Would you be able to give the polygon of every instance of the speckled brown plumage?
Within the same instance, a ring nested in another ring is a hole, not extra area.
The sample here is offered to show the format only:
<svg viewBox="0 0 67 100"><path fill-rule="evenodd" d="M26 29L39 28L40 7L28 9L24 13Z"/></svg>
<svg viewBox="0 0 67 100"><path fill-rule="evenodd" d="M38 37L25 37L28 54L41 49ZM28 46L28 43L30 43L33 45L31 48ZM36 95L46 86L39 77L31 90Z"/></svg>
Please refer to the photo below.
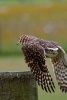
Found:
<svg viewBox="0 0 67 100"><path fill-rule="evenodd" d="M41 39L35 37L30 35L24 35L19 38L19 42L17 43L21 43L23 45L22 50L24 54L26 63L28 64L28 67L30 67L31 71L33 74L33 75L38 83L42 88L44 90L47 92L51 92L53 91L54 93L55 87L55 86L52 78L47 67L46 62L46 57L51 58L52 63L54 67L54 71L56 76L57 82L58 80L58 86L59 84L60 88L63 92L67 92L67 58L66 60L67 56L65 52L59 45L54 42L50 41L48 41Z"/></svg>

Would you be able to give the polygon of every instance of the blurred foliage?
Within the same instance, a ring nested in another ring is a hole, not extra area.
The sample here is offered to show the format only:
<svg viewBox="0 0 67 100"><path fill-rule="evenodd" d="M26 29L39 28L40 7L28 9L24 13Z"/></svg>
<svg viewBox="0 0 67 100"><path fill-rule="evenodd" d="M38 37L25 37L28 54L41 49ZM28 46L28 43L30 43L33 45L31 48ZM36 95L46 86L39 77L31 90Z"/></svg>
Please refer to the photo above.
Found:
<svg viewBox="0 0 67 100"><path fill-rule="evenodd" d="M53 3L58 3L56 2L61 3L66 3L67 1L67 0L0 0L1 5L2 3L6 4L10 3L9 4L13 3L11 4L19 4L17 3L22 4L34 4L32 3L36 4L40 4Z"/></svg>
<svg viewBox="0 0 67 100"><path fill-rule="evenodd" d="M23 34L30 34L38 37L41 38L54 41L58 42L67 52L67 45L66 47L67 39L67 3L65 4L57 4L59 3L53 4L49 3L49 4L39 6L35 5L12 5L14 6L10 5L0 5L0 55L20 55L21 53L20 46L17 46L16 44L18 40L17 37L19 37Z"/></svg>

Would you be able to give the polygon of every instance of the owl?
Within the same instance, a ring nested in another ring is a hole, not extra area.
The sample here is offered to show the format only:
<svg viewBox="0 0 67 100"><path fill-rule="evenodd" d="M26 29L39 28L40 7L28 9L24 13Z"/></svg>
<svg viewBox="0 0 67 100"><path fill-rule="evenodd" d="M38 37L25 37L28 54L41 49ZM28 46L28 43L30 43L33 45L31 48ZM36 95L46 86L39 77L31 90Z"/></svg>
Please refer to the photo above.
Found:
<svg viewBox="0 0 67 100"><path fill-rule="evenodd" d="M43 88L42 89L46 91L47 92L55 92L55 86L52 78L49 71L49 68L46 63L46 58L50 58L51 60L52 66L53 64L54 71L56 78L56 79L61 90L61 91L66 93L67 91L67 56L65 52L61 46L60 46L56 43L52 41L49 41L38 38L31 35L22 35L19 39L18 45L20 43L22 46L22 51L24 55L25 59L25 61L28 65L28 66L30 69L34 77L38 84L39 85Z"/></svg>

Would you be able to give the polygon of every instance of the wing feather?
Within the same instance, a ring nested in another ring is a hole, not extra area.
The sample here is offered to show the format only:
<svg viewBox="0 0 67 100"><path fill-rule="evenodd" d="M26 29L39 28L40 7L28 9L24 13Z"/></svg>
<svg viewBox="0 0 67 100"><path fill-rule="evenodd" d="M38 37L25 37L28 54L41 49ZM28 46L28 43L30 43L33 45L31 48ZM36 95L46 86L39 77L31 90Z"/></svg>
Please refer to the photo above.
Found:
<svg viewBox="0 0 67 100"><path fill-rule="evenodd" d="M44 90L47 92L49 92L47 91L51 92L53 91L54 93L54 87L55 89L54 83L49 72L46 63L45 65L46 59L44 48L39 45L33 44L25 44L27 45L23 46L22 50L24 54L26 62L30 68L32 73L33 73L33 74L35 78L38 83L42 88Z"/></svg>
<svg viewBox="0 0 67 100"><path fill-rule="evenodd" d="M61 92L67 92L67 67L65 66L64 65L62 58L59 53L56 57L52 58L52 62L54 66L54 69L57 81L58 81L58 85L59 85L61 90L63 91Z"/></svg>

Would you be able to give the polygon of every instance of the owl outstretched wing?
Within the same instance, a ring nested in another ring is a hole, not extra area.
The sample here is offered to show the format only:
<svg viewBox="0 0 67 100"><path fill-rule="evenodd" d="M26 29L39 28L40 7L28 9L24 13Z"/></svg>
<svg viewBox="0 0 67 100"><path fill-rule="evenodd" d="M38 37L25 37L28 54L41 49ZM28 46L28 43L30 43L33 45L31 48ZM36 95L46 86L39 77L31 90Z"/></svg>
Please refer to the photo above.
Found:
<svg viewBox="0 0 67 100"><path fill-rule="evenodd" d="M60 47L58 47L59 49L58 48L58 53L56 57L52 58L52 62L54 67L54 71L56 76L57 82L58 80L58 85L59 85L61 90L63 91L61 92L67 92L67 56L64 50Z"/></svg>
<svg viewBox="0 0 67 100"><path fill-rule="evenodd" d="M29 43L28 43L26 44L22 47L22 50L24 54L26 62L30 68L32 73L33 73L33 75L38 83L42 88L44 90L47 92L52 92L53 90L53 93L55 88L54 83L48 70L46 63L46 57L44 48L42 46L35 44L31 43L33 44Z"/></svg>

